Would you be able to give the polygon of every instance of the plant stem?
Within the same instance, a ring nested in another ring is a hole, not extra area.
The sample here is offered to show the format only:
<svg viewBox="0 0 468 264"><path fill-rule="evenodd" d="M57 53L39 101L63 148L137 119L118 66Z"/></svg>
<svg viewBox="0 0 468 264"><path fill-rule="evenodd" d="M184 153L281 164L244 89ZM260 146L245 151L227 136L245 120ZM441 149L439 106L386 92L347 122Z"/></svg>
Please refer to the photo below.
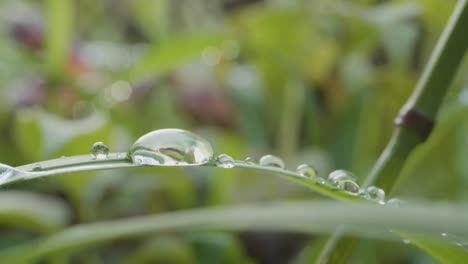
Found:
<svg viewBox="0 0 468 264"><path fill-rule="evenodd" d="M390 194L408 157L417 146L425 141L432 129L432 124L441 105L444 97L466 51L468 44L468 38L466 34L466 27L468 23L468 7L467 0L460 0L457 5L434 50L428 63L421 76L413 93L402 108L399 115L395 121L396 125L392 136L388 144L374 166L366 180L364 186L376 185ZM343 243L333 235L325 247L328 251L324 251L320 259L332 259L334 255L340 255L341 262L334 263L344 263L348 256L343 258L343 254L351 254L350 249L342 252L341 248L348 248L347 244L356 244L354 240L347 243Z"/></svg>

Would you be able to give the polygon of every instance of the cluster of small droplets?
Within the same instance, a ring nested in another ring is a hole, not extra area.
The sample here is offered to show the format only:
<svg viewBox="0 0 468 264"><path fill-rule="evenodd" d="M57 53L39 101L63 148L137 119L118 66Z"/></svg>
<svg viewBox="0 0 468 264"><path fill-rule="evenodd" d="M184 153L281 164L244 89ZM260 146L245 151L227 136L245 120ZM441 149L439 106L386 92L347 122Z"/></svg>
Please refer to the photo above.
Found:
<svg viewBox="0 0 468 264"><path fill-rule="evenodd" d="M232 168L235 166L234 161L232 157L226 154L221 154L216 158L215 163L215 164L217 167L226 168Z"/></svg>
<svg viewBox="0 0 468 264"><path fill-rule="evenodd" d="M141 165L172 166L179 166L200 165L213 160L216 167L227 168L234 168L236 163L233 158L226 154L221 154L213 159L213 151L211 146L206 140L191 132L178 129L159 129L151 132L139 138L132 147L127 155L134 163ZM327 185L378 203L384 205L385 193L383 190L373 186L366 189L361 189L354 175L348 171L342 170L336 170L330 173L327 180L319 177L317 171L311 166L307 164L300 164L296 170L297 174L310 179L320 184ZM283 160L276 156L268 154L260 158L258 165L266 167L285 169L285 164ZM96 142L91 149L91 155L93 159L104 159L108 157L109 149L103 142ZM250 165L256 165L252 158L246 158L244 162ZM391 201L391 203L396 203L396 201Z"/></svg>

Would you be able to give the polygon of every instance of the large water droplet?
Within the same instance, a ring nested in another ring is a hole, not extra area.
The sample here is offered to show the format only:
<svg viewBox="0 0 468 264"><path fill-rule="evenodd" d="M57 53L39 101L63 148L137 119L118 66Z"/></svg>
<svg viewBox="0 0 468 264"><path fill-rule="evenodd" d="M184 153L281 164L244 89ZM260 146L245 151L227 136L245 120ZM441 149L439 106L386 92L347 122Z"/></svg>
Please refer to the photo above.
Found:
<svg viewBox="0 0 468 264"><path fill-rule="evenodd" d="M280 158L273 155L265 155L259 160L259 164L262 166L266 166L282 168L282 169L285 168L285 164L284 163Z"/></svg>
<svg viewBox="0 0 468 264"><path fill-rule="evenodd" d="M109 149L107 145L102 142L97 142L95 143L94 143L90 151L93 158L94 159L103 159L107 158L109 151Z"/></svg>
<svg viewBox="0 0 468 264"><path fill-rule="evenodd" d="M298 166L296 170L298 174L302 175L303 176L313 178L317 178L318 176L317 172L314 168L307 164L302 164Z"/></svg>
<svg viewBox="0 0 468 264"><path fill-rule="evenodd" d="M139 138L133 145L128 154L134 163L142 165L176 166L188 166L204 164L210 161L213 157L213 151L211 146L206 140L191 132L179 129L161 129L150 132Z"/></svg>
<svg viewBox="0 0 468 264"><path fill-rule="evenodd" d="M328 175L328 180L337 187L343 190L354 193L358 193L360 190L360 188L356 181L356 179L353 174L347 171L343 170L336 170L332 172Z"/></svg>
<svg viewBox="0 0 468 264"><path fill-rule="evenodd" d="M373 200L379 203L380 204L384 204L385 194L385 192L381 189L375 186L371 186L367 188L367 192L369 195L371 200Z"/></svg>
<svg viewBox="0 0 468 264"><path fill-rule="evenodd" d="M235 166L234 161L232 157L226 154L220 154L216 159L216 165L217 167L228 168L232 168Z"/></svg>

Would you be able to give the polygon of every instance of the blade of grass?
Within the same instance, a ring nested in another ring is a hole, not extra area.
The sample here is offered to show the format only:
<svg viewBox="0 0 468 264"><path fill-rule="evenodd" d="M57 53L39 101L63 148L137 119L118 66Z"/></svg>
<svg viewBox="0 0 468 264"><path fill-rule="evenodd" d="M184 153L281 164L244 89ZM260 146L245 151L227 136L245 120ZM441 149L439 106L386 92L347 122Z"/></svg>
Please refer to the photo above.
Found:
<svg viewBox="0 0 468 264"><path fill-rule="evenodd" d="M22 191L15 191L5 190L0 193L0 221L2 225L15 226L39 233L45 234L63 228L70 218L70 213L65 203L60 200L55 199L51 196L30 192Z"/></svg>
<svg viewBox="0 0 468 264"><path fill-rule="evenodd" d="M235 230L277 230L301 232L308 233L329 232L346 223L346 234L357 234L368 237L386 239L396 238L392 233L388 232L389 228L406 232L439 234L443 232L454 233L467 237L468 233L466 226L468 215L462 207L438 206L427 206L393 207L371 204L344 204L340 202L323 201L317 202L298 202L280 203L267 206L257 205L234 207L197 209L150 216L143 216L119 220L77 225L47 237L5 252L0 252L0 263L28 263L57 254L72 253L93 246L120 239L145 236L152 233L169 231L206 230L220 229ZM464 251L466 261L468 252Z"/></svg>
<svg viewBox="0 0 468 264"><path fill-rule="evenodd" d="M73 15L73 2L70 0L47 0L46 11L47 24L46 37L46 45L47 65L48 73L53 77L57 78L62 75L65 64L67 59L71 42Z"/></svg>
<svg viewBox="0 0 468 264"><path fill-rule="evenodd" d="M366 181L365 186L373 184L377 185L390 194L408 157L418 145L424 142L431 131L433 121L447 91L451 81L456 73L468 46L468 39L466 35L466 25L468 25L468 5L466 0L459 0L452 15L440 38L422 75L419 80L414 92L402 108L399 116L396 121L396 125L392 138L374 166ZM333 238L324 248L335 250L326 250L319 259L331 259L335 255L339 255L343 261L334 263L344 263L348 257L343 257L345 252L343 248L348 246L347 244L355 243L352 238L346 243L341 243L339 239ZM345 251L349 255L352 251Z"/></svg>

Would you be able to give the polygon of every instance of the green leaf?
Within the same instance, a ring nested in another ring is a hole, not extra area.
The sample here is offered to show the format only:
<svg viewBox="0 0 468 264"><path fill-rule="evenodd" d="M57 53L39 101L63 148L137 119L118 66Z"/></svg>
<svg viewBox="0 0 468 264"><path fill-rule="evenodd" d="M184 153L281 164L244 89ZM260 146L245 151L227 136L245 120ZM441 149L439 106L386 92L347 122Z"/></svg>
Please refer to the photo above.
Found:
<svg viewBox="0 0 468 264"><path fill-rule="evenodd" d="M195 255L190 244L186 241L173 236L159 236L147 241L140 247L119 263L122 264L145 263L171 263L175 264L180 263L180 264L201 263L196 261Z"/></svg>
<svg viewBox="0 0 468 264"><path fill-rule="evenodd" d="M205 232L192 234L190 236L197 258L197 263L214 264L220 263L227 264L235 264L248 263L249 260L247 259L241 242L235 235L223 232Z"/></svg>
<svg viewBox="0 0 468 264"><path fill-rule="evenodd" d="M71 120L62 118L44 111L38 108L19 111L15 124L16 140L22 151L29 157L36 160L46 157L54 157L62 155L68 155L81 154L88 152L95 141L107 141L110 137L110 127L107 121L107 117L101 113L96 113L83 119L75 120Z"/></svg>
<svg viewBox="0 0 468 264"><path fill-rule="evenodd" d="M9 191L3 190L0 194L0 222L2 225L13 226L40 233L48 233L60 229L66 225L70 218L70 213L69 209L64 202L58 199L42 194L24 191Z"/></svg>
<svg viewBox="0 0 468 264"><path fill-rule="evenodd" d="M414 150L403 167L398 185L398 193L413 196L420 195L436 199L457 199L458 191L462 193L462 179L460 173L457 168L457 162L459 162L455 155L459 149L464 146L460 143L464 140L464 135L458 138L457 133L464 132L463 128L468 122L468 107L457 107L457 109L453 109L441 117L439 122L426 142ZM450 175L450 180L446 177ZM427 181L428 177L432 180ZM446 190L453 190L449 192Z"/></svg>
<svg viewBox="0 0 468 264"><path fill-rule="evenodd" d="M49 73L56 77L60 76L64 71L69 52L72 34L73 12L73 1L69 0L47 0L46 11L47 24L46 37L46 45L47 65Z"/></svg>
<svg viewBox="0 0 468 264"><path fill-rule="evenodd" d="M219 45L221 40L220 36L215 34L199 33L197 34L189 34L170 37L150 48L147 54L143 55L141 60L137 62L135 66L129 71L130 79L135 80L158 77L177 68L184 64L195 60L201 56L202 52L206 47Z"/></svg>
<svg viewBox="0 0 468 264"><path fill-rule="evenodd" d="M455 241L450 241L446 239L436 238L432 236L424 235L418 235L404 234L401 236L408 238L412 244L413 244L435 258L441 263L452 264L463 264L467 262L468 258L468 254L467 250L457 245Z"/></svg>
<svg viewBox="0 0 468 264"><path fill-rule="evenodd" d="M25 156L31 160L38 160L43 158L43 147L42 132L41 127L37 119L37 115L35 111L31 110L23 110L17 112L14 124L15 138L16 144L20 150Z"/></svg>
<svg viewBox="0 0 468 264"><path fill-rule="evenodd" d="M330 232L339 226L346 225L345 233L375 238L388 239L397 238L387 230L391 229L414 234L438 234L445 232L467 237L468 233L466 226L468 215L464 207L434 205L430 206L416 206L394 207L371 204L346 204L326 201L318 202L300 202L280 203L268 206L258 205L239 207L213 208L182 211L161 215L137 217L128 219L78 225L65 230L30 244L21 246L21 251L15 249L0 256L1 263L14 263L38 259L58 253L73 252L88 247L119 239L144 236L158 232L164 232L178 230L205 230L209 229L246 230L277 230L301 232L307 233ZM456 256L468 260L468 252Z"/></svg>

